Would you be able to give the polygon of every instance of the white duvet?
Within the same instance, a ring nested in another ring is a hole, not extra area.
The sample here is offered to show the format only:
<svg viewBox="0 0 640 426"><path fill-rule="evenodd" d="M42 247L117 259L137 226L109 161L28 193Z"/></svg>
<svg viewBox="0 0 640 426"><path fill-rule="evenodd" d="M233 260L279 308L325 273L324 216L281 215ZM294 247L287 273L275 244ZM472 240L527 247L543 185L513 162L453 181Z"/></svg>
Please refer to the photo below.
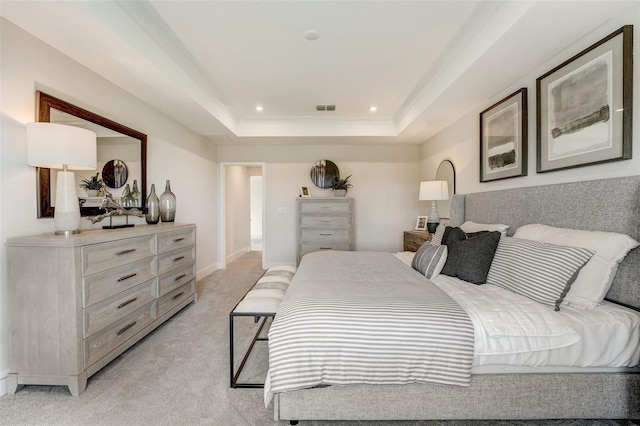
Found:
<svg viewBox="0 0 640 426"><path fill-rule="evenodd" d="M432 280L466 310L474 325L475 345L473 366L500 365L514 365L532 367L626 367L640 365L640 313L609 302L603 302L601 306L591 309L579 309L563 306L556 312L527 298L493 285L473 285L452 277L441 275Z"/></svg>

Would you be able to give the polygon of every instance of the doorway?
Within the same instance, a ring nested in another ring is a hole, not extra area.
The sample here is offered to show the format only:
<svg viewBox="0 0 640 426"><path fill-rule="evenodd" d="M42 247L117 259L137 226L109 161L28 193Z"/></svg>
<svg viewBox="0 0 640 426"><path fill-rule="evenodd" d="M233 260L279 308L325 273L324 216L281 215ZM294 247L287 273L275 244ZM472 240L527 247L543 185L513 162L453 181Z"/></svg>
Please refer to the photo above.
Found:
<svg viewBox="0 0 640 426"><path fill-rule="evenodd" d="M220 163L220 199L218 221L218 229L219 233L218 250L219 255L218 262L219 268L224 269L228 263L233 261L251 251L261 251L262 265L265 264L265 252L266 248L264 242L265 233L264 220L264 207L265 203L264 190L265 185L264 170L264 163L250 163L234 162L234 163Z"/></svg>

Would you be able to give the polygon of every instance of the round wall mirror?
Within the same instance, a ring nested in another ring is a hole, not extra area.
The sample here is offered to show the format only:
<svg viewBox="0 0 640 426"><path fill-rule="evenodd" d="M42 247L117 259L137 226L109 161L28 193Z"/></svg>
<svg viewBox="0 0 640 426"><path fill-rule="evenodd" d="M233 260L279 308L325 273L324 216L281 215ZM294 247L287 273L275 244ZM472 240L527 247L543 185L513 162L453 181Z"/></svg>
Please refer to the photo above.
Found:
<svg viewBox="0 0 640 426"><path fill-rule="evenodd" d="M128 170L126 164L121 160L114 159L116 160L107 161L102 170L102 178L107 187L115 189L119 188L125 185L127 181L128 177Z"/></svg>
<svg viewBox="0 0 640 426"><path fill-rule="evenodd" d="M456 193L456 188L455 169L453 163L449 160L443 160L438 167L436 174L436 180L442 181L446 181L448 185L449 195L449 199L437 201L437 208L441 218L450 219L450 208L452 195Z"/></svg>
<svg viewBox="0 0 640 426"><path fill-rule="evenodd" d="M310 172L310 176L312 181L316 186L320 188L325 189L331 188L332 182L335 177L339 176L339 172L338 168L334 162L327 160L320 160L315 163Z"/></svg>

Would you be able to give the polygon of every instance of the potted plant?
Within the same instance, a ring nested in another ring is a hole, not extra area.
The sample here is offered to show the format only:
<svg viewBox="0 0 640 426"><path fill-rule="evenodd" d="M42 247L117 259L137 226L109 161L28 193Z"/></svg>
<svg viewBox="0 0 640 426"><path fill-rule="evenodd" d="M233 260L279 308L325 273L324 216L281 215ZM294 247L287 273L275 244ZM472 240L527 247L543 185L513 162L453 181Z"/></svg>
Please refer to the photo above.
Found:
<svg viewBox="0 0 640 426"><path fill-rule="evenodd" d="M95 197L99 196L103 186L103 181L98 177L100 173L96 173L96 175L91 177L87 179L83 179L79 186L86 191L88 196Z"/></svg>
<svg viewBox="0 0 640 426"><path fill-rule="evenodd" d="M334 191L334 195L338 197L343 197L346 195L348 188L352 187L352 185L349 181L349 178L353 175L350 175L343 179L338 176L334 176L331 186L332 190Z"/></svg>

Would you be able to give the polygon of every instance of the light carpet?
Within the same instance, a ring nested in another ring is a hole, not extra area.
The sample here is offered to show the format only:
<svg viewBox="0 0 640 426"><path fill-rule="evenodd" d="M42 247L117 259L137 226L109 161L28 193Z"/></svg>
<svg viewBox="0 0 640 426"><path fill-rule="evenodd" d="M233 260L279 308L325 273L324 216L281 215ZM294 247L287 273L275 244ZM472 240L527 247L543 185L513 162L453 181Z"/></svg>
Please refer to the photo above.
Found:
<svg viewBox="0 0 640 426"><path fill-rule="evenodd" d="M218 270L198 283L198 302L187 307L89 379L86 391L80 397L71 397L65 386L26 386L18 393L0 398L0 425L286 425L290 423L274 421L272 407L264 408L262 389L231 389L229 369L229 312L263 272L260 268L261 252L251 252L229 264L226 270ZM569 420L559 421L520 421L514 422L476 421L340 422L300 421L301 426L333 425L338 426L392 425L405 426L419 425L438 426L539 425L569 426L604 425L628 425L632 422L605 420L591 421ZM263 380L267 363L266 343L258 343L241 377L242 381ZM257 326L251 318L242 318L236 321L236 359L238 362Z"/></svg>

